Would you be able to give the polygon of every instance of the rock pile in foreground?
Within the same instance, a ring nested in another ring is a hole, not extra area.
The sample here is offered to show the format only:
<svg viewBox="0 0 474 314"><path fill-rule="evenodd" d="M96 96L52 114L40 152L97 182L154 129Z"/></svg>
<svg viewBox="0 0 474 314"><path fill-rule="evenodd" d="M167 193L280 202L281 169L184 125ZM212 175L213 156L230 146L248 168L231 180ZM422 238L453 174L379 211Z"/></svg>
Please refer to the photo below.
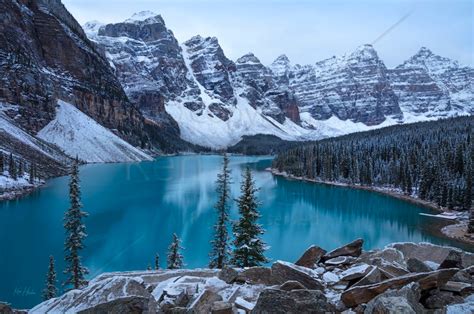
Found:
<svg viewBox="0 0 474 314"><path fill-rule="evenodd" d="M313 245L294 263L277 261L269 267L255 267L242 269L230 268L219 270L206 269L184 270L168 270L110 273L102 274L93 280L83 290L73 290L57 298L41 303L29 312L35 313L60 312L98 313L212 313L216 314L235 313L299 313L334 312L357 313L474 313L474 255L457 249L424 243L394 243L381 250L362 251L363 240L359 239L330 252Z"/></svg>

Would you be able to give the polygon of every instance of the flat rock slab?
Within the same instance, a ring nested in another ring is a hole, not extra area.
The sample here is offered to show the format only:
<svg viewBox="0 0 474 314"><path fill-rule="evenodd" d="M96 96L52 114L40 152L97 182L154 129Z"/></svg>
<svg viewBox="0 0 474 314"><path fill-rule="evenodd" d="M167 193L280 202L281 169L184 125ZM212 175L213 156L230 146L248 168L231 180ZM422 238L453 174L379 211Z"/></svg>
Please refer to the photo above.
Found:
<svg viewBox="0 0 474 314"><path fill-rule="evenodd" d="M350 264L354 262L355 260L355 258L354 257L346 256L340 256L338 257L332 258L328 260L327 260L323 263L330 266L340 266Z"/></svg>
<svg viewBox="0 0 474 314"><path fill-rule="evenodd" d="M441 264L446 258L452 250L461 252L462 268L466 268L470 266L474 265L474 254L463 251L450 247L436 245L429 243L413 243L407 242L405 243L395 243L388 246L396 249L402 252L406 260L410 258L416 258L424 262L429 261Z"/></svg>
<svg viewBox="0 0 474 314"><path fill-rule="evenodd" d="M274 289L266 289L261 293L253 310L252 313L316 313L333 312L334 310L333 306L328 302L324 294L318 290L301 290L285 291Z"/></svg>
<svg viewBox="0 0 474 314"><path fill-rule="evenodd" d="M346 306L351 307L357 306L359 304L365 303L371 300L378 295L390 289L398 289L412 282L418 282L421 290L433 289L444 285L459 269L446 269L431 272L414 274L410 274L390 279L371 285L353 287L343 292L341 296L341 299Z"/></svg>
<svg viewBox="0 0 474 314"><path fill-rule="evenodd" d="M297 281L301 284L308 289L323 290L324 288L323 284L317 279L317 274L313 271L307 268L295 265L295 264L280 261L276 261L272 266L272 275L274 279L278 282L282 284L290 280Z"/></svg>
<svg viewBox="0 0 474 314"><path fill-rule="evenodd" d="M374 267L366 264L359 264L361 265L356 265L344 271L340 274L341 280L345 281L349 281L365 277L372 269Z"/></svg>
<svg viewBox="0 0 474 314"><path fill-rule="evenodd" d="M265 267L251 267L245 269L239 273L235 279L236 282L242 282L250 284L255 284L272 285L276 284L276 283L272 276L272 269Z"/></svg>
<svg viewBox="0 0 474 314"><path fill-rule="evenodd" d="M317 264L326 253L327 251L317 246L313 245L307 249L303 254L295 263L296 265L314 269L315 268L317 267Z"/></svg>
<svg viewBox="0 0 474 314"><path fill-rule="evenodd" d="M322 258L323 262L324 261L341 256L349 256L356 257L360 256L362 252L363 240L364 239L356 239L356 240L352 242L338 248L325 254Z"/></svg>

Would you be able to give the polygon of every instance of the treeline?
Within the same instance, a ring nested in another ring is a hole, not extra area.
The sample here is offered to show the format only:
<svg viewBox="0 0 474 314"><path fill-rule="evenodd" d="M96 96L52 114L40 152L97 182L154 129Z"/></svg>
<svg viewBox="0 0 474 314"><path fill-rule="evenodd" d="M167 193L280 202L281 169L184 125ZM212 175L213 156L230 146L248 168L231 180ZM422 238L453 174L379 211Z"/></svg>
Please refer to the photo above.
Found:
<svg viewBox="0 0 474 314"><path fill-rule="evenodd" d="M273 163L273 168L296 176L328 182L391 188L408 195L432 202L441 207L458 210L467 210L472 208L473 190L474 146L474 117L460 117L437 121L395 126L328 139L295 148L279 154Z"/></svg>
<svg viewBox="0 0 474 314"><path fill-rule="evenodd" d="M21 160L16 160L13 156L13 154L6 155L2 152L0 152L0 175L6 175L10 177L15 181L25 176L26 172L28 175L28 181L32 184L37 180L41 180L35 164L28 164Z"/></svg>

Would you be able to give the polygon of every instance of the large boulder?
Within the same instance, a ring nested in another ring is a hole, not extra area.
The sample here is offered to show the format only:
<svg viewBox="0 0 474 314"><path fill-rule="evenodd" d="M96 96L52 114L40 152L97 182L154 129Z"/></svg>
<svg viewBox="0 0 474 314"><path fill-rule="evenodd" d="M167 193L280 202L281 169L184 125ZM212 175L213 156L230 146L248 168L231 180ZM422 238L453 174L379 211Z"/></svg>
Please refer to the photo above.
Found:
<svg viewBox="0 0 474 314"><path fill-rule="evenodd" d="M317 246L313 245L307 249L303 254L295 263L296 265L314 269L315 268L317 267L317 264L327 251Z"/></svg>
<svg viewBox="0 0 474 314"><path fill-rule="evenodd" d="M72 312L70 313L94 311L93 309L136 309L143 308L155 310L158 306L154 298L146 288L141 278L128 277L124 276L114 276L103 279L96 279L90 282L89 285L81 290L72 290L57 298L46 301L38 305L31 310L34 313L43 313L48 312L55 313Z"/></svg>
<svg viewBox="0 0 474 314"><path fill-rule="evenodd" d="M306 289L300 282L292 280L290 280L280 285L280 290L289 291L293 290L297 290Z"/></svg>
<svg viewBox="0 0 474 314"><path fill-rule="evenodd" d="M342 281L349 281L365 277L374 267L366 264L358 264L360 265L355 265L348 269L342 272L340 275Z"/></svg>
<svg viewBox="0 0 474 314"><path fill-rule="evenodd" d="M207 290L204 290L195 297L191 302L187 309L187 313L209 313L214 303L218 301L222 301L222 296L210 290L205 289Z"/></svg>
<svg viewBox="0 0 474 314"><path fill-rule="evenodd" d="M148 298L141 297L137 296L131 296L113 300L109 302L102 303L84 310L77 312L79 314L85 314L108 313L130 313L134 314L145 313L152 313L157 310L154 308L150 308L150 303Z"/></svg>
<svg viewBox="0 0 474 314"><path fill-rule="evenodd" d="M428 296L424 297L422 301L423 305L428 309L443 309L446 305L454 303L459 303L463 302L463 298L460 296L455 296L452 292L446 291L442 291L438 289L434 289L428 292Z"/></svg>
<svg viewBox="0 0 474 314"><path fill-rule="evenodd" d="M378 295L390 289L398 289L412 282L418 282L422 291L439 287L445 284L459 269L445 269L424 273L420 273L410 274L390 279L370 285L364 286L358 286L352 287L341 294L341 299L346 306L353 307L359 304L368 302Z"/></svg>
<svg viewBox="0 0 474 314"><path fill-rule="evenodd" d="M438 269L457 268L463 268L461 251L455 250L451 250L449 253L440 265Z"/></svg>
<svg viewBox="0 0 474 314"><path fill-rule="evenodd" d="M466 252L456 248L444 246L435 245L430 243L415 243L407 242L405 243L394 243L387 246L388 247L394 248L402 252L404 256L405 260L407 260L410 258L416 258L421 261L425 262L427 261L434 262L440 264L443 262L452 250L459 252L461 256L461 260L462 268L466 268L470 266L474 265L474 254Z"/></svg>
<svg viewBox="0 0 474 314"><path fill-rule="evenodd" d="M410 258L405 262L407 263L407 267L410 272L427 272L431 271L431 269L428 265L421 261L415 258Z"/></svg>
<svg viewBox="0 0 474 314"><path fill-rule="evenodd" d="M421 296L419 286L417 283L412 283L406 286L405 286L398 290L390 290L376 297L367 304L363 314L382 313L408 313L412 314L424 312L424 308L419 302Z"/></svg>
<svg viewBox="0 0 474 314"><path fill-rule="evenodd" d="M323 290L324 287L317 277L317 273L307 268L295 265L295 264L280 261L276 261L272 266L272 275L276 282L282 284L290 280L297 281L301 283L305 287L308 289L319 290Z"/></svg>
<svg viewBox="0 0 474 314"><path fill-rule="evenodd" d="M322 258L323 262L324 261L337 257L342 256L349 256L356 257L360 256L362 252L363 240L364 239L356 239L356 240L352 242L338 248L325 254Z"/></svg>
<svg viewBox="0 0 474 314"><path fill-rule="evenodd" d="M353 284L352 287L361 286L371 285L382 281L383 280L388 279L381 272L377 267L373 267L369 272L368 274L358 281Z"/></svg>
<svg viewBox="0 0 474 314"><path fill-rule="evenodd" d="M275 281L272 276L272 270L269 268L256 266L258 267L252 267L245 269L239 273L235 279L236 282L252 284L274 285Z"/></svg>
<svg viewBox="0 0 474 314"><path fill-rule="evenodd" d="M218 274L218 278L227 283L230 284L234 282L239 274L239 272L235 269L234 268L225 266L220 270Z"/></svg>
<svg viewBox="0 0 474 314"><path fill-rule="evenodd" d="M252 313L316 313L333 312L334 310L333 306L328 302L324 294L318 290L301 290L285 291L274 289L266 289L261 293L253 310Z"/></svg>
<svg viewBox="0 0 474 314"><path fill-rule="evenodd" d="M394 248L388 247L381 250L364 251L356 261L366 263L373 266L375 261L382 260L405 267L406 266L404 256L402 252Z"/></svg>

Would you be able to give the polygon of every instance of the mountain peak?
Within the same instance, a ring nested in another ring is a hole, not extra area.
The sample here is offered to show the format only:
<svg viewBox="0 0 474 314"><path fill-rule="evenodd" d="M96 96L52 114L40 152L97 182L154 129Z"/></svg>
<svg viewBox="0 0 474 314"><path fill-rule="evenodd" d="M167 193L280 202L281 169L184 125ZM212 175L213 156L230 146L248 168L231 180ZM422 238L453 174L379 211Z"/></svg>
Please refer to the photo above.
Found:
<svg viewBox="0 0 474 314"><path fill-rule="evenodd" d="M273 64L289 64L290 62L289 58L284 54L283 54L279 56L273 61L272 65Z"/></svg>
<svg viewBox="0 0 474 314"><path fill-rule="evenodd" d="M252 53L250 52L237 59L236 63L261 63L260 60Z"/></svg>
<svg viewBox="0 0 474 314"><path fill-rule="evenodd" d="M433 52L429 49L423 46L418 51L414 56L419 57L429 57L434 55Z"/></svg>
<svg viewBox="0 0 474 314"><path fill-rule="evenodd" d="M134 13L131 17L124 21L126 23L135 23L146 22L149 24L156 23L165 24L163 19L160 15L155 13L151 11L139 11L141 12Z"/></svg>

